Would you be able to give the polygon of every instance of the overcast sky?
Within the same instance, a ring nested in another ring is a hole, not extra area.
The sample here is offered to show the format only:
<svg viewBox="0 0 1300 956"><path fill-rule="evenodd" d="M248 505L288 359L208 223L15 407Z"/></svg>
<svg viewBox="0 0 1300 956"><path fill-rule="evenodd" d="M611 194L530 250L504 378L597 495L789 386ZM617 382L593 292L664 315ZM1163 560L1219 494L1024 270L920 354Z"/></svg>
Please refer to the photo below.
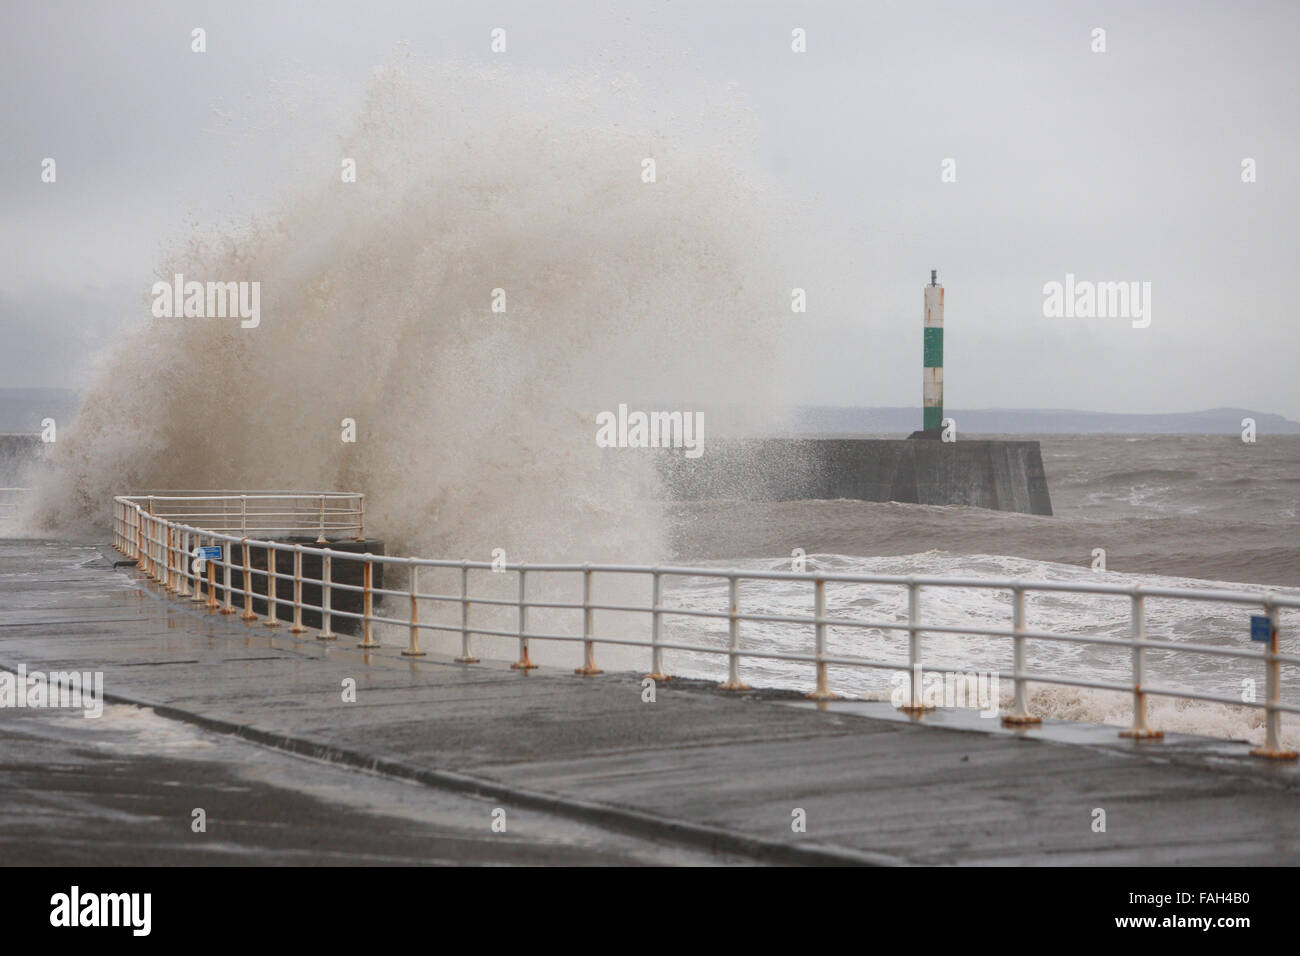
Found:
<svg viewBox="0 0 1300 956"><path fill-rule="evenodd" d="M922 286L936 267L947 291L947 404L951 407L1048 407L1146 413L1239 405L1300 419L1294 282L1300 203L1299 3L1287 2L948 3L502 2L19 2L7 0L0 16L0 209L0 386L80 386L90 357L141 309L161 251L192 218L251 210L274 188L272 171L291 160L255 137L242 153L220 139L232 114L245 134L274 85L277 104L299 96L305 116L340 113L355 105L370 71L403 40L421 58L503 62L488 49L493 26L509 31L508 62L533 71L589 66L632 73L652 89L707 95L735 83L751 105L759 127L758 165L795 198L835 250L844 273L834 288L809 288L808 359L794 390L808 404L919 405ZM1045 318L1043 286L1068 274L1085 280L1150 282L1151 323L1139 329L1126 319ZM208 53L190 53L190 30L207 30ZM57 184L40 182L44 157L57 159ZM791 52L791 30L807 30L807 53ZM956 160L957 182L940 181L946 158ZM1255 160L1257 182L1241 182L1245 158ZM1105 29L1105 53L1093 52L1093 29Z"/></svg>

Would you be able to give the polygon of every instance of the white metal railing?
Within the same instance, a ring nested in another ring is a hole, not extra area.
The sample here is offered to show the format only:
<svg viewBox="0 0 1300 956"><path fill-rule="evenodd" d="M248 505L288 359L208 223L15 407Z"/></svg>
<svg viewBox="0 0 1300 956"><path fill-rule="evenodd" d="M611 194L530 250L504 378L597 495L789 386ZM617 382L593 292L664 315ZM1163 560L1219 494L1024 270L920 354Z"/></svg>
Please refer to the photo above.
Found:
<svg viewBox="0 0 1300 956"><path fill-rule="evenodd" d="M477 634L518 640L517 669L531 669L530 640L582 643L581 675L601 674L595 660L596 644L646 648L650 654L649 678L670 679L662 663L665 649L726 657L728 674L720 689L747 690L739 675L742 659L768 659L811 664L816 683L809 698L833 699L826 668L836 666L918 672L923 660L923 632L1003 638L1012 642L1014 698L1005 724L1030 727L1042 720L1028 711L1027 685L1035 683L1130 693L1133 723L1120 735L1138 738L1162 736L1148 725L1147 700L1152 696L1220 703L1265 711L1266 742L1251 752L1261 757L1295 758L1281 743L1281 713L1300 713L1300 706L1281 701L1281 665L1300 666L1300 657L1280 653L1279 610L1300 608L1300 598L1260 592L1004 579L765 571L672 566L502 563L380 555L248 537L248 532L269 523L289 535L351 531L363 539L363 495L339 493L276 493L267 495L125 496L114 498L114 545L172 593L206 603L210 612L235 613L234 597L243 598L243 620L254 622L253 598L267 602L266 627L280 626L279 611L291 613L291 633L304 633L303 610L321 614L320 640L333 640L332 620L340 616L359 622L362 648L378 647L371 626L384 623L409 630L404 656L419 657L422 630L460 634L460 662L474 662L472 639ZM1261 609L1271 624L1271 639L1255 648L1176 642L1147 634L1146 599L1224 603ZM1151 685L1145 681L1146 654L1151 650L1257 661L1265 674L1265 701L1245 700L1192 688ZM1052 592L1128 598L1128 637L1053 633L1026 627L1026 595ZM1026 647L1031 640L1130 649L1132 678L1125 684L1027 670ZM923 622L922 589L971 588L1010 593L1012 614L1008 627L986 628ZM908 600L907 622L826 616L827 583L876 584L905 588ZM812 614L807 616L741 612L738 589L741 581L798 581L812 584ZM905 662L829 654L826 647L828 628L872 629L907 633L909 654ZM664 605L663 584L669 578L713 579L727 583L729 610L713 611ZM742 622L812 627L813 641L808 653L794 654L741 646ZM663 640L663 621L671 615L727 621L727 648ZM651 604L598 603L593 596L596 575L632 575L649 579ZM529 574L581 575L581 603L528 599ZM649 615L650 640L595 633L595 611ZM582 611L582 635L550 633L529 628L529 611L535 609ZM470 594L471 571L507 572L517 576L517 597L506 599ZM458 569L458 593L438 594L419 590L420 568ZM516 609L518 626L510 629L471 626L471 606ZM459 624L441 624L419 619L422 600L460 608ZM407 569L409 584L404 590L374 585L375 565ZM222 545L222 557L206 562L206 578L190 564L193 548ZM335 562L360 563L360 585L341 583L333 574ZM918 682L912 680L906 710L919 715L927 709ZM359 596L359 611L344 611L331 605L336 590ZM375 597L408 608L401 618L376 613ZM321 577L303 575L303 557L320 558ZM320 586L321 604L303 602L303 584ZM240 502L235 528L229 511L214 507L214 501ZM250 555L256 548L265 551L266 569L253 568ZM280 598L277 580L292 579L292 599ZM291 555L292 572L279 572L279 553ZM955 669L926 665L928 673L957 674ZM241 572L242 587L232 587L231 567ZM250 510L251 501L268 501Z"/></svg>
<svg viewBox="0 0 1300 956"><path fill-rule="evenodd" d="M200 491L171 490L149 494L126 496L120 499L144 508L154 515L223 533L295 535L316 533L318 542L324 543L332 537L350 536L359 540L364 538L364 495L358 493L265 491L238 493L219 491Z"/></svg>

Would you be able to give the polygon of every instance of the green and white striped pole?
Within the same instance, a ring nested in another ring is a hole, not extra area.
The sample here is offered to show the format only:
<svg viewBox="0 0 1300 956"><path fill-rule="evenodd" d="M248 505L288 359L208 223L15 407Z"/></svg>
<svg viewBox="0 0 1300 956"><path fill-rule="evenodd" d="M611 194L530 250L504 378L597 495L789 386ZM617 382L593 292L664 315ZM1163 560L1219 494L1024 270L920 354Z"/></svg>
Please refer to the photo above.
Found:
<svg viewBox="0 0 1300 956"><path fill-rule="evenodd" d="M944 288L937 283L937 270L931 270L931 284L925 288L923 359L923 429L927 431L941 429L943 417L943 332Z"/></svg>

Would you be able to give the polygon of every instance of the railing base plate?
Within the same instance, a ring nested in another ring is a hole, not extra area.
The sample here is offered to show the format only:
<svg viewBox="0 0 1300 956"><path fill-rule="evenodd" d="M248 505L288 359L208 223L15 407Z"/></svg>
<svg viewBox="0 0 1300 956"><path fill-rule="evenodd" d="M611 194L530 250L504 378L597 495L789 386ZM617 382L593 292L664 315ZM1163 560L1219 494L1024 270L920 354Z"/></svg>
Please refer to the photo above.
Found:
<svg viewBox="0 0 1300 956"><path fill-rule="evenodd" d="M1042 724L1042 718L1034 715L1004 715L1001 720L1002 725L1007 727L1022 726L1036 726Z"/></svg>
<svg viewBox="0 0 1300 956"><path fill-rule="evenodd" d="M1283 760L1295 760L1298 756L1297 752L1293 750L1277 750L1261 747L1250 750L1250 755L1267 759Z"/></svg>

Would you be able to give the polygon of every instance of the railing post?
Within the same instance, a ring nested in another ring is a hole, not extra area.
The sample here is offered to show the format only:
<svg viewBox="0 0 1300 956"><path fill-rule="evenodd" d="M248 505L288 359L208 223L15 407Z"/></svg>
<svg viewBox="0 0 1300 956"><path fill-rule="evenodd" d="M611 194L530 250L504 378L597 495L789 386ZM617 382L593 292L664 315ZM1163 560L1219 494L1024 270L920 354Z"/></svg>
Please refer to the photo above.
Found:
<svg viewBox="0 0 1300 956"><path fill-rule="evenodd" d="M213 614L217 612L216 584L216 568L215 563L210 560L207 563L207 588L208 592L207 597L208 613Z"/></svg>
<svg viewBox="0 0 1300 956"><path fill-rule="evenodd" d="M530 659L529 654L528 627L528 613L526 591L526 570L522 563L519 568L518 587L518 613L519 659L510 665L512 669L528 671L537 667Z"/></svg>
<svg viewBox="0 0 1300 956"><path fill-rule="evenodd" d="M184 578L179 558L182 545L182 533L172 525L168 518L169 542L169 552L171 579L170 589L174 596L183 593L184 585Z"/></svg>
<svg viewBox="0 0 1300 956"><path fill-rule="evenodd" d="M363 639L357 646L366 648L379 646L379 642L373 641L371 626L373 569L372 564L373 555L368 552L362 555L363 597L363 613L362 617L363 631Z"/></svg>
<svg viewBox="0 0 1300 956"><path fill-rule="evenodd" d="M203 573L198 571L193 571L194 587L194 594L191 600L194 603L205 603L206 599L203 593ZM199 547L202 536L195 532L192 539L195 548ZM187 569L192 569L192 559L187 556L186 558L187 564ZM204 565L205 570L211 565L206 559Z"/></svg>
<svg viewBox="0 0 1300 956"><path fill-rule="evenodd" d="M1153 739L1163 737L1163 732L1151 729L1148 724L1146 709L1146 696L1142 688L1144 681L1144 644L1145 640L1144 595L1134 592L1131 597L1131 610L1130 637L1133 642L1132 663L1133 707L1133 726L1118 733L1120 737L1139 739Z"/></svg>
<svg viewBox="0 0 1300 956"><path fill-rule="evenodd" d="M221 546L223 554L222 566L223 570L223 585L225 597L223 606L219 609L221 614L231 614L235 613L232 596L232 571L233 557L230 552L229 542L223 542Z"/></svg>
<svg viewBox="0 0 1300 956"><path fill-rule="evenodd" d="M267 619L263 622L264 626L271 628L280 626L277 601L278 592L276 568L277 564L277 552L274 547L274 542L268 541L266 548L267 564L266 592L267 596Z"/></svg>
<svg viewBox="0 0 1300 956"><path fill-rule="evenodd" d="M729 653L728 676L727 680L716 687L721 690L738 691L749 690L749 686L741 681L738 674L739 644L738 591L738 578L732 574L729 578Z"/></svg>
<svg viewBox="0 0 1300 956"><path fill-rule="evenodd" d="M179 531L177 535L177 561L179 574L177 592L180 597L190 596L190 584L192 572L190 553L191 549L191 533L187 531Z"/></svg>
<svg viewBox="0 0 1300 956"><path fill-rule="evenodd" d="M319 641L336 641L338 636L331 632L331 592L332 554L327 551L322 560L322 631L316 636Z"/></svg>
<svg viewBox="0 0 1300 956"><path fill-rule="evenodd" d="M461 654L454 660L461 663L475 663L480 660L472 655L469 625L468 575L469 570L467 561L462 561L460 591L461 613Z"/></svg>
<svg viewBox="0 0 1300 956"><path fill-rule="evenodd" d="M326 496L320 495L319 529L319 533L316 544L326 544L328 540L325 534L325 516Z"/></svg>
<svg viewBox="0 0 1300 956"><path fill-rule="evenodd" d="M203 573L193 568L193 559L189 552L198 548L202 539L196 531L191 538L194 547L190 548L191 541L187 540L183 557L187 574L193 578L193 593L190 599L192 603L205 603L206 599L203 594ZM206 559L204 563L205 571L207 564ZM187 532L187 537L191 534Z"/></svg>
<svg viewBox="0 0 1300 956"><path fill-rule="evenodd" d="M241 616L242 621L251 622L258 619L252 608L252 595L253 591L252 584L250 550L247 538L242 538L243 558L243 576L244 612Z"/></svg>
<svg viewBox="0 0 1300 956"><path fill-rule="evenodd" d="M413 558L409 558L410 584L410 614L409 645L407 649L401 652L402 656L414 657L425 656L425 652L420 650L419 641L418 612L418 566Z"/></svg>
<svg viewBox="0 0 1300 956"><path fill-rule="evenodd" d="M1017 587L1012 589L1013 605L1014 656L1013 667L1014 698L1012 712L1002 717L1002 725L1007 726L1028 726L1041 724L1041 718L1029 713L1027 703L1027 682L1024 678L1025 668L1025 593L1023 588Z"/></svg>
<svg viewBox="0 0 1300 956"><path fill-rule="evenodd" d="M814 700L827 700L836 699L840 696L830 691L828 685L827 666L824 659L826 654L825 593L825 580L819 577L814 582L815 655L816 689L804 696Z"/></svg>
<svg viewBox="0 0 1300 956"><path fill-rule="evenodd" d="M1280 700L1280 662L1278 658L1280 645L1277 608L1265 600L1264 611L1270 622L1271 634L1265 658L1266 676L1266 738L1264 746L1250 750L1253 756L1271 759L1293 760L1297 758L1297 751L1282 747L1281 738L1281 713L1278 707Z"/></svg>
<svg viewBox="0 0 1300 956"><path fill-rule="evenodd" d="M173 574L174 544L173 546L174 531L169 521L166 525L166 532L164 558L164 576L163 580L164 588L168 591L174 591Z"/></svg>
<svg viewBox="0 0 1300 956"><path fill-rule="evenodd" d="M665 672L662 657L662 650L660 646L662 617L662 574L657 568L652 573L652 602L651 643L652 653L651 672L642 676L656 681L669 681L673 678Z"/></svg>
<svg viewBox="0 0 1300 956"><path fill-rule="evenodd" d="M356 540L364 540L364 495L358 495L358 531Z"/></svg>
<svg viewBox="0 0 1300 956"><path fill-rule="evenodd" d="M186 594L185 585L185 580L180 560L182 544L182 532L175 528L171 521L167 518L169 535L168 542L171 575L169 588L174 595Z"/></svg>
<svg viewBox="0 0 1300 956"><path fill-rule="evenodd" d="M157 520L154 516L154 501L153 496L149 496L148 502L149 526L148 539L149 561L149 573L156 581L160 581L161 577L158 572L158 562L160 541Z"/></svg>
<svg viewBox="0 0 1300 956"><path fill-rule="evenodd" d="M178 594L183 597L190 595L193 576L190 553L193 548L191 538L191 531L179 531L177 538L177 564L179 573Z"/></svg>
<svg viewBox="0 0 1300 956"><path fill-rule="evenodd" d="M306 629L301 623L302 599L302 547L299 543L294 545L293 572L294 576L293 585L293 621L288 633L305 633Z"/></svg>
<svg viewBox="0 0 1300 956"><path fill-rule="evenodd" d="M591 606L592 600L592 571L588 565L583 566L583 666L574 670L576 674L584 676L593 676L604 672L596 666L594 659L594 611Z"/></svg>
<svg viewBox="0 0 1300 956"><path fill-rule="evenodd" d="M920 587L916 582L909 581L908 586L909 612L908 625L909 639L910 701L898 709L907 713L918 716L929 710L934 710L933 704L928 706L924 703L922 691L921 639Z"/></svg>

